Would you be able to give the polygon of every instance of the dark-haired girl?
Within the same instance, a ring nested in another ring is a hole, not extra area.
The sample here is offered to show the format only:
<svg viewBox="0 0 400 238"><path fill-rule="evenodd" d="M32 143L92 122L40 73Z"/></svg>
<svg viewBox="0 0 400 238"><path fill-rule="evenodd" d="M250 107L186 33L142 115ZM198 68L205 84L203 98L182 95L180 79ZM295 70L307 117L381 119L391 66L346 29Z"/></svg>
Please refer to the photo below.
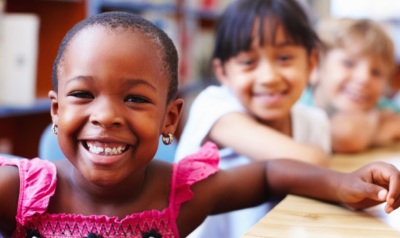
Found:
<svg viewBox="0 0 400 238"><path fill-rule="evenodd" d="M330 130L328 117L323 110L296 103L306 86L311 72L317 63L316 47L319 41L308 20L307 16L299 4L294 0L238 0L231 4L222 15L217 28L215 46L213 54L213 68L221 86L211 86L204 90L194 101L175 157L177 161L196 151L207 141L213 141L218 147L221 158L220 169L228 169L255 161L264 161L279 158L288 158L319 165L326 165L331 148ZM208 218L202 228L198 229L190 238L201 237L215 238L219 237L238 238L268 212L273 204L269 203L257 207Z"/></svg>

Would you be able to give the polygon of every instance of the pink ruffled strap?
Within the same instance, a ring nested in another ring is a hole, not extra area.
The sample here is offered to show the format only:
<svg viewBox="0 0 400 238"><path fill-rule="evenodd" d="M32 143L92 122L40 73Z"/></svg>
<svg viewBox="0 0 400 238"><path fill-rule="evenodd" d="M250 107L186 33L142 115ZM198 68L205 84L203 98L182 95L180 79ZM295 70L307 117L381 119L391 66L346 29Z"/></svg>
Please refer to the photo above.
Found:
<svg viewBox="0 0 400 238"><path fill-rule="evenodd" d="M193 196L190 186L195 183L204 179L218 171L218 164L220 159L217 146L211 142L207 142L199 151L194 154L188 156L183 159L179 162L173 164L173 167L171 183L171 192L169 200L170 202L170 207L174 212L175 220L179 214L180 206L182 203L190 200Z"/></svg>
<svg viewBox="0 0 400 238"><path fill-rule="evenodd" d="M19 167L20 185L20 189L18 205L17 218L21 223L25 217L33 215L36 213L42 214L46 211L50 197L54 194L57 180L56 177L56 168L53 163L37 158L31 160L25 159L17 160L19 159L7 159L3 157L0 157L0 165L13 165Z"/></svg>

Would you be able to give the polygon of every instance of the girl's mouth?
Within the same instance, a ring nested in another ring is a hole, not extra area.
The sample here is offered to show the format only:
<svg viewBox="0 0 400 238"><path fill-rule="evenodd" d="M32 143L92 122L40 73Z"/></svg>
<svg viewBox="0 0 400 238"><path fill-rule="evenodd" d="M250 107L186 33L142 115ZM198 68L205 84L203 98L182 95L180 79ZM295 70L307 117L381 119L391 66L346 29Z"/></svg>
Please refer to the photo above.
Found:
<svg viewBox="0 0 400 238"><path fill-rule="evenodd" d="M121 143L113 143L103 142L93 141L89 141L83 140L85 141L81 141L81 142L86 149L92 153L99 155L118 155L123 153L127 151L131 146L127 144Z"/></svg>
<svg viewBox="0 0 400 238"><path fill-rule="evenodd" d="M347 97L353 101L360 103L364 103L367 102L368 98L365 94L360 92L356 90L352 90L346 89L342 91Z"/></svg>

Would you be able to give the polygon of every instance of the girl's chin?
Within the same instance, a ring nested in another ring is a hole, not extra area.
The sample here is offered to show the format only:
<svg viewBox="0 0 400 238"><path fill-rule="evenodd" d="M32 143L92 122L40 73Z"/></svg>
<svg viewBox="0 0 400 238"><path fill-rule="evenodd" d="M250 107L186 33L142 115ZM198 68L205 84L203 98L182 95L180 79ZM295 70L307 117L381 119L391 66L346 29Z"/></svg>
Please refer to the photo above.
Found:
<svg viewBox="0 0 400 238"><path fill-rule="evenodd" d="M372 108L369 103L359 102L358 102L351 100L344 100L336 104L335 107L340 111L366 111Z"/></svg>
<svg viewBox="0 0 400 238"><path fill-rule="evenodd" d="M290 114L290 110L278 109L272 109L270 110L266 110L262 112L255 114L254 114L256 118L258 118L259 121L268 122L273 122L287 119L287 118Z"/></svg>
<svg viewBox="0 0 400 238"><path fill-rule="evenodd" d="M120 176L123 174L119 173L117 174L113 173L113 174L105 172L104 170L101 170L94 168L84 174L83 175L87 181L96 186L105 188L106 187L112 187L114 186L123 180L124 179Z"/></svg>

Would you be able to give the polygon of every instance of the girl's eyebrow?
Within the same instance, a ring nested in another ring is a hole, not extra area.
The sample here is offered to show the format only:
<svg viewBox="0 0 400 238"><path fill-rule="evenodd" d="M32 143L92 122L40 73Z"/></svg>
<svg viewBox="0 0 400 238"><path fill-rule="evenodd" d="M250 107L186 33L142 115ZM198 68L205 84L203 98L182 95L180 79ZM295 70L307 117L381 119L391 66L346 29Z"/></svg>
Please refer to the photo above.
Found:
<svg viewBox="0 0 400 238"><path fill-rule="evenodd" d="M93 81L93 78L89 76L85 76L80 75L73 77L69 79L68 78L65 84L66 85L72 81L80 79L79 80L89 81Z"/></svg>
<svg viewBox="0 0 400 238"><path fill-rule="evenodd" d="M145 85L149 87L154 91L156 92L157 91L155 87L150 83L145 80L141 79L127 79L126 81L125 79L124 85L127 85L125 86L130 87L138 85Z"/></svg>
<svg viewBox="0 0 400 238"><path fill-rule="evenodd" d="M128 79L123 83L126 87L130 87L138 85L145 85L152 89L152 90L156 92L157 91L155 87L150 83L145 80L141 79ZM89 81L93 81L94 79L90 76L86 76L78 75L67 80L65 84L67 84L72 81L77 80Z"/></svg>

